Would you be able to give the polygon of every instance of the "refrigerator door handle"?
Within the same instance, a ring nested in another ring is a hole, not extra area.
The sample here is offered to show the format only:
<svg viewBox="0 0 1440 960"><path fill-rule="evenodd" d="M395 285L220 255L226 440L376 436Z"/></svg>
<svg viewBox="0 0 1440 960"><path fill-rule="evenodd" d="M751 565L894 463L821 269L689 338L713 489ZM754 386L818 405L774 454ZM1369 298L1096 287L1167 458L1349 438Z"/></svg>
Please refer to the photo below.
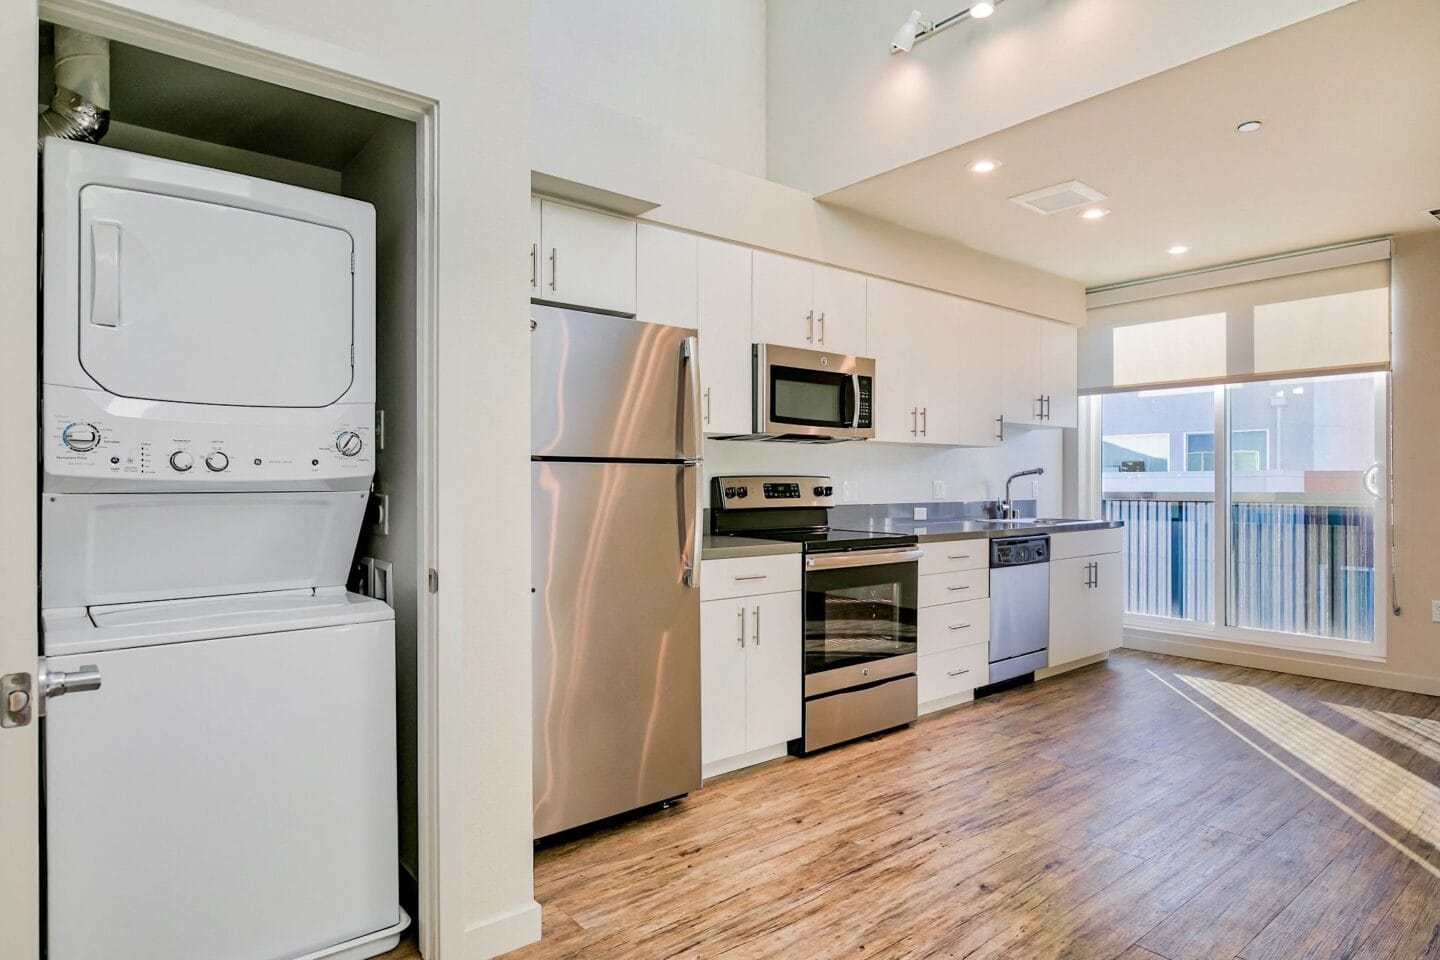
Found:
<svg viewBox="0 0 1440 960"><path fill-rule="evenodd" d="M683 402L680 414L680 435L678 447L678 458L687 462L698 461L700 440L703 435L703 406L698 359L698 340L694 335L682 339L680 349L683 381L681 387L688 396L688 411Z"/></svg>
<svg viewBox="0 0 1440 960"><path fill-rule="evenodd" d="M686 461L680 465L679 480L681 488L680 497L680 526L683 552L685 557L684 584L691 589L699 589L701 565L700 556L700 524L701 508L699 494L699 461Z"/></svg>

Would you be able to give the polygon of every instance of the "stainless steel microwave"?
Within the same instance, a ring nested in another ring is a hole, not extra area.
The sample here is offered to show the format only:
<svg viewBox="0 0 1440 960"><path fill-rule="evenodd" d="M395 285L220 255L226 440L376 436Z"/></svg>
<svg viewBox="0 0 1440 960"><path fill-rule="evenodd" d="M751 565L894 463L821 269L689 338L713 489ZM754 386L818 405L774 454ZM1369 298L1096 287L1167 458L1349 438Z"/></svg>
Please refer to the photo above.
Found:
<svg viewBox="0 0 1440 960"><path fill-rule="evenodd" d="M869 358L758 343L754 347L754 400L753 427L756 438L819 442L874 438L873 408L875 361Z"/></svg>

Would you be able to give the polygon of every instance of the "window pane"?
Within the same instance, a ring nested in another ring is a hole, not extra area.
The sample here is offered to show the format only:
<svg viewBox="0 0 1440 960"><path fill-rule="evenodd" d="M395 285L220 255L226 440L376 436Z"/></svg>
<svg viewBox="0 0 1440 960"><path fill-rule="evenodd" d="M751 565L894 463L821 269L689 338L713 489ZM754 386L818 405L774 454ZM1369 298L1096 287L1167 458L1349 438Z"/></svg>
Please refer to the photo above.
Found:
<svg viewBox="0 0 1440 960"><path fill-rule="evenodd" d="M1379 429L1380 389L1376 373L1238 384L1226 388L1230 433L1230 547L1228 560L1227 623L1239 627L1367 641L1372 641L1375 603L1375 532L1381 438Z"/></svg>
<svg viewBox="0 0 1440 960"><path fill-rule="evenodd" d="M1130 613L1207 622L1213 621L1212 594L1214 495L1214 389L1208 387L1107 394L1102 399L1102 486L1105 518L1125 521L1126 609Z"/></svg>

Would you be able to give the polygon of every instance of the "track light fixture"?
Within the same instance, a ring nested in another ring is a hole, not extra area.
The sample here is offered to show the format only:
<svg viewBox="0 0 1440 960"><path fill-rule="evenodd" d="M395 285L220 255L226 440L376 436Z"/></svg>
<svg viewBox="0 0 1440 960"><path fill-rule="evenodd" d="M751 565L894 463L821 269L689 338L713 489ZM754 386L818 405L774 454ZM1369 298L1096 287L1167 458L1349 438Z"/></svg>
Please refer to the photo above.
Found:
<svg viewBox="0 0 1440 960"><path fill-rule="evenodd" d="M900 27L892 39L890 46L890 53L910 52L916 42L926 39L944 29L966 20L988 18L1002 0L978 0L969 7L955 14L937 21L923 21L921 11L915 10Z"/></svg>

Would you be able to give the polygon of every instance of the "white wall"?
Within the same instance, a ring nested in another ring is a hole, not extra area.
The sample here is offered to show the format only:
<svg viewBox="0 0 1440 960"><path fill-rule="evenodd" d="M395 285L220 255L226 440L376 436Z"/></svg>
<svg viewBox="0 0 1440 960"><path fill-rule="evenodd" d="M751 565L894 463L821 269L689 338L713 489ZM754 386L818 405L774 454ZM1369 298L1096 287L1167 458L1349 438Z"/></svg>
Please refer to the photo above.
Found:
<svg viewBox="0 0 1440 960"><path fill-rule="evenodd" d="M492 362L495 356L524 358L528 350L523 262L528 233L530 3L476 3L469 0L428 0L406 4L373 0L117 0L112 5L76 0L46 0L42 15L173 53L171 24L236 42L221 67L280 79L280 64L260 66L248 50L268 51L438 101L435 193L441 214L435 228L438 329L435 427L440 438L468 437L439 447L437 549L440 701L436 707L438 786L433 812L446 836L425 879L438 880L440 918L429 934L442 959L492 956L539 936L539 912L532 891L530 649L522 642L530 627L529 585L528 364ZM34 209L33 179L5 179L5 210ZM153 20L143 29L122 23L106 30L103 18L110 9L126 8ZM15 77L3 88L22 94L33 118L35 69L30 61L29 78ZM305 73L285 68L286 78L305 85ZM491 415L472 417L484 405Z"/></svg>
<svg viewBox="0 0 1440 960"><path fill-rule="evenodd" d="M768 6L768 176L817 196L1036 117L1345 4L1353 0L1167 0L1007 0L988 21L962 23L916 45L910 55L890 55L888 41L915 5L931 20L966 8L964 0L927 5L911 0L773 0Z"/></svg>
<svg viewBox="0 0 1440 960"><path fill-rule="evenodd" d="M583 101L632 117L640 117L663 129L676 149L759 177L765 173L765 0L713 0L709 2L677 2L673 0L532 0L535 84L559 96ZM536 125L548 122L544 116L536 117Z"/></svg>
<svg viewBox="0 0 1440 960"><path fill-rule="evenodd" d="M707 440L704 451L707 501L710 476L729 474L825 475L833 478L838 498L845 480L858 483L856 503L881 503L932 500L932 480L944 480L946 500L977 500L1003 497L1005 477L1017 471L1041 465L1047 473L1038 479L1039 515L1061 515L1063 491L1062 431L1057 429L1008 428L1006 443L994 448L949 448L860 442L820 445L768 442ZM1016 498L1032 497L1030 478L1015 483Z"/></svg>

